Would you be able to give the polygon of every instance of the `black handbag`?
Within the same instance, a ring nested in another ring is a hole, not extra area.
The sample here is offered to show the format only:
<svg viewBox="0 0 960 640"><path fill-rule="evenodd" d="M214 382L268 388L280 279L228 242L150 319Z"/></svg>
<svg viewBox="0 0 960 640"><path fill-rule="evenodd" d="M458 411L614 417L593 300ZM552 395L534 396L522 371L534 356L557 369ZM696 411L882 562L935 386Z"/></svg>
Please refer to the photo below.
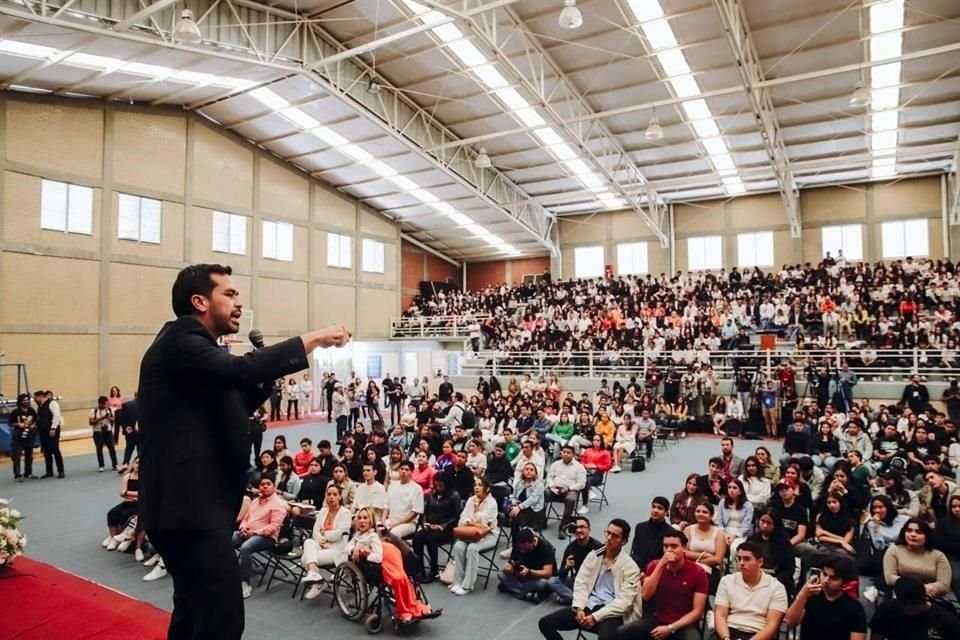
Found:
<svg viewBox="0 0 960 640"><path fill-rule="evenodd" d="M882 561L882 555L880 551L875 548L868 530L869 524L865 524L862 529L855 543L856 558L856 563L859 574L863 576L875 577L877 574L877 564Z"/></svg>

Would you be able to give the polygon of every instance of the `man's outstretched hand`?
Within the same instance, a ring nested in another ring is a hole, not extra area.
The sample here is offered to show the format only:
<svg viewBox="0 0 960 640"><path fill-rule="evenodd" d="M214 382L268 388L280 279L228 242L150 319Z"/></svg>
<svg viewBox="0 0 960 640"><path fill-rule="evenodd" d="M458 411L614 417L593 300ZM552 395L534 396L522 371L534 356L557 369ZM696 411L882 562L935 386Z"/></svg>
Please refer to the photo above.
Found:
<svg viewBox="0 0 960 640"><path fill-rule="evenodd" d="M302 337L304 344L305 350L308 354L317 348L338 347L346 345L350 340L352 336L352 332L342 325L333 325L307 334Z"/></svg>

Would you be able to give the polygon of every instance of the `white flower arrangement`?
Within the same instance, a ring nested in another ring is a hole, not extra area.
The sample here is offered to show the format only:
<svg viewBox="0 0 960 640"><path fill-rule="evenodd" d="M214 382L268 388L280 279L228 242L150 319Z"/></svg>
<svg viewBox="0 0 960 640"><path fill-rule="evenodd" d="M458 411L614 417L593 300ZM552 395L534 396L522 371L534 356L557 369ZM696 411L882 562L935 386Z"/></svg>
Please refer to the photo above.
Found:
<svg viewBox="0 0 960 640"><path fill-rule="evenodd" d="M10 566L18 556L23 554L28 539L17 527L23 516L19 511L10 507L8 500L0 498L0 566Z"/></svg>

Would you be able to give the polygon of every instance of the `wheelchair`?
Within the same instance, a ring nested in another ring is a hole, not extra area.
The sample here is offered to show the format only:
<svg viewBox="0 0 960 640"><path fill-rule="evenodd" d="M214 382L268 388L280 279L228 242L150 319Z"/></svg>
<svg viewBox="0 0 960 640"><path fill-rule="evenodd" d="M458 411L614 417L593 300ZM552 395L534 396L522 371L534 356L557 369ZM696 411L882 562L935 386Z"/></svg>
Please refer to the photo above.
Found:
<svg viewBox="0 0 960 640"><path fill-rule="evenodd" d="M402 632L419 623L419 618L409 622L403 622L396 616L394 596L390 587L383 581L381 566L375 563L346 561L337 566L333 575L333 600L343 616L349 620L356 622L361 621L368 634L377 634L383 630L385 614L389 616L396 632ZM412 575L412 563L417 561L406 545L400 547L404 557L404 565L408 576ZM425 604L429 604L422 586L415 580L410 578L418 599ZM400 541L393 536L387 536L395 544Z"/></svg>

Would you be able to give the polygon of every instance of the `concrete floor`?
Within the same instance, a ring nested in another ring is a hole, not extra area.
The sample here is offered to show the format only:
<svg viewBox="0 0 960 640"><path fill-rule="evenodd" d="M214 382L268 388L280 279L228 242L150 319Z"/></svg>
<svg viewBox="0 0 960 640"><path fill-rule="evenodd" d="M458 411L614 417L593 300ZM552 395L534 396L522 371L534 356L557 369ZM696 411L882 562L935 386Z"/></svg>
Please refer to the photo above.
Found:
<svg viewBox="0 0 960 640"><path fill-rule="evenodd" d="M172 583L169 578L151 583L141 581L147 571L128 555L106 552L98 545L105 535L105 512L119 501L119 477L112 473L97 473L93 455L79 455L66 460L67 479L50 479L14 484L9 463L0 477L0 496L13 499L14 506L27 516L22 525L29 538L28 555L165 609L172 608ZM462 637L465 629L483 629L488 640L540 638L536 620L554 609L555 604L530 605L497 592L493 578L489 589L463 597L452 596L441 583L425 587L432 606L445 609L441 618L419 625L413 632L415 636L438 638ZM632 525L647 518L650 500L657 495L671 496L680 488L687 473L705 471L707 458L720 452L718 439L696 436L658 453L645 472L612 474L607 487L610 506L590 514L595 533L600 532L610 517L623 517ZM311 602L290 598L291 586L274 585L268 593L258 589L246 603L246 638L280 638L298 640L363 632L359 625L343 619L326 594ZM293 445L303 436L333 439L333 427L325 423L271 429L265 434L264 443L268 447L275 435L282 432ZM737 441L737 453L745 457L754 449L758 442ZM565 543L557 541L555 525L547 535L560 551ZM781 448L778 443L764 443L777 456ZM383 633L394 633L389 627Z"/></svg>

